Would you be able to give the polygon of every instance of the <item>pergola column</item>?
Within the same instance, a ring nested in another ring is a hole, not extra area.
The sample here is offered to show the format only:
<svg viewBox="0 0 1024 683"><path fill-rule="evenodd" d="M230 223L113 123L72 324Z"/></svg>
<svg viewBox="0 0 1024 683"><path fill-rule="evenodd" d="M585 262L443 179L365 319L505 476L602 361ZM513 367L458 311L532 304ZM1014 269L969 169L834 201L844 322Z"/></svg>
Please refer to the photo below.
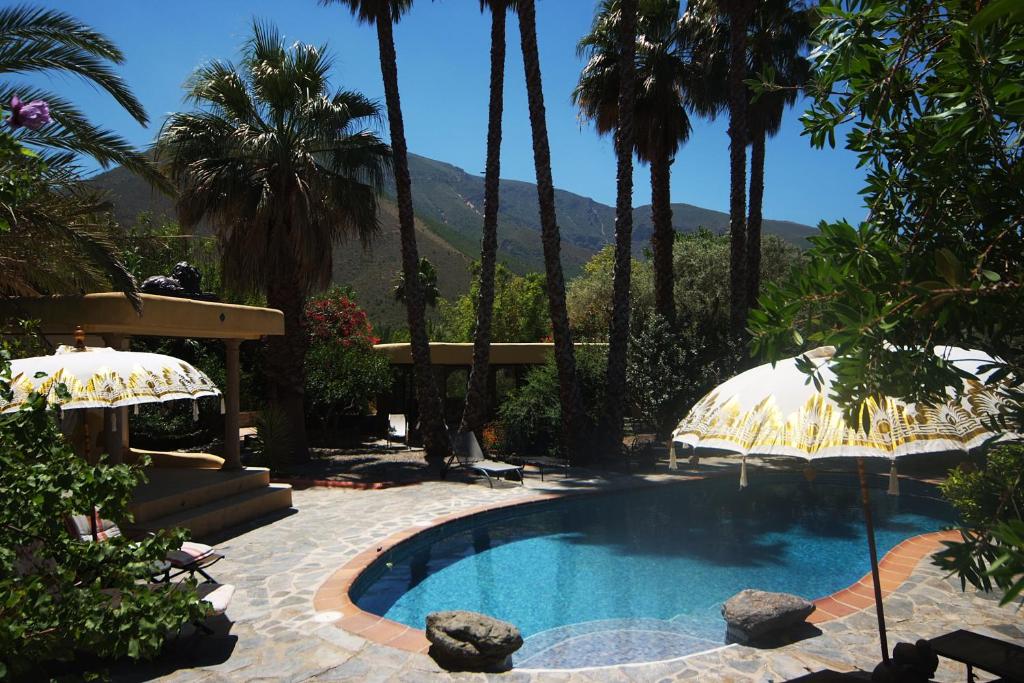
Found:
<svg viewBox="0 0 1024 683"><path fill-rule="evenodd" d="M237 339L224 339L226 366L226 385L223 389L223 397L225 404L224 427L224 463L221 469L228 470L235 470L242 469L240 454L239 414L240 410L240 366L239 351L241 340Z"/></svg>

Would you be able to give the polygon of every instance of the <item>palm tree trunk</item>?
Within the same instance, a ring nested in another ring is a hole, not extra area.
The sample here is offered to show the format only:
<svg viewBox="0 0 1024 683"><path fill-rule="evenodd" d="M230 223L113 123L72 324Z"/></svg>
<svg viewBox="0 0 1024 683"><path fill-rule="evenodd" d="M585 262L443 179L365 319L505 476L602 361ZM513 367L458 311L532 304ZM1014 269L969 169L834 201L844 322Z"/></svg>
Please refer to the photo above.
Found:
<svg viewBox="0 0 1024 683"><path fill-rule="evenodd" d="M500 153L502 134L503 95L506 42L506 8L504 0L495 0L492 4L490 91L484 197L484 220L481 247L481 264L476 326L474 336L473 362L469 376L461 426L461 431L478 430L483 426L489 406L487 384L489 373L489 357L495 288L495 277L499 199Z"/></svg>
<svg viewBox="0 0 1024 683"><path fill-rule="evenodd" d="M673 248L675 233L672 224L672 213L670 187L671 158L661 149L655 151L650 162L653 230L651 239L654 273L655 310L672 326L675 321Z"/></svg>
<svg viewBox="0 0 1024 683"><path fill-rule="evenodd" d="M630 287L631 273L634 125L635 83L636 79L635 60L637 0L621 0L619 8L621 15L618 40L619 68L618 116L615 137L615 147L617 159L617 185L612 313L609 334L609 344L606 374L606 387L626 387L626 371L630 321ZM607 391L605 453L615 454L621 450L627 391Z"/></svg>
<svg viewBox="0 0 1024 683"><path fill-rule="evenodd" d="M406 287L406 305L421 427L427 460L445 458L449 449L441 403L431 366L429 341L426 329L424 293L419 276L419 258L415 232L414 213L407 151L398 85L397 65L391 14L385 9L376 22L381 67L390 129L400 233L402 264Z"/></svg>
<svg viewBox="0 0 1024 683"><path fill-rule="evenodd" d="M546 277L546 283L554 342L554 352L559 378L560 401L562 417L562 449L565 456L573 459L578 454L586 453L579 440L582 435L582 403L577 379L575 357L566 305L564 276L560 259L560 236L556 218L555 201L536 31L536 20L534 0L521 0L519 4L520 33L531 126Z"/></svg>
<svg viewBox="0 0 1024 683"><path fill-rule="evenodd" d="M284 334L266 337L266 368L268 396L269 401L283 412L288 425L288 432L292 462L303 462L309 459L308 443L304 418L305 358L308 345L304 311L304 293L299 284L294 262L287 255L287 249L282 249L275 276L270 281L267 291L267 303L269 307L281 310L284 317Z"/></svg>
<svg viewBox="0 0 1024 683"><path fill-rule="evenodd" d="M747 314L746 247L746 153L747 135L746 113L747 97L746 86L743 81L746 75L746 34L751 6L750 0L729 0L728 7L730 30L729 89L730 185L730 316L733 334L744 334Z"/></svg>
<svg viewBox="0 0 1024 683"><path fill-rule="evenodd" d="M751 140L752 146L751 157L749 211L746 240L747 256L746 268L748 305L752 307L756 306L760 290L761 268L762 209L764 186L764 168L766 135L763 129L755 130Z"/></svg>

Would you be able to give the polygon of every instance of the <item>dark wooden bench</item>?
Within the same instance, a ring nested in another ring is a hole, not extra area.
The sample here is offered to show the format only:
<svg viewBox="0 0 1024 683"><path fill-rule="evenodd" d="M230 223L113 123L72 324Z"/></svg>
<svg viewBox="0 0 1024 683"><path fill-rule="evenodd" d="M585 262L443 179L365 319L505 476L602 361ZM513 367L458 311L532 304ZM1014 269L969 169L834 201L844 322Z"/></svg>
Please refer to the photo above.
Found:
<svg viewBox="0 0 1024 683"><path fill-rule="evenodd" d="M960 662L967 666L967 680L971 682L975 681L973 669L977 668L996 675L1008 681L1024 681L1024 647L991 637L961 629L929 640L931 647L938 656Z"/></svg>

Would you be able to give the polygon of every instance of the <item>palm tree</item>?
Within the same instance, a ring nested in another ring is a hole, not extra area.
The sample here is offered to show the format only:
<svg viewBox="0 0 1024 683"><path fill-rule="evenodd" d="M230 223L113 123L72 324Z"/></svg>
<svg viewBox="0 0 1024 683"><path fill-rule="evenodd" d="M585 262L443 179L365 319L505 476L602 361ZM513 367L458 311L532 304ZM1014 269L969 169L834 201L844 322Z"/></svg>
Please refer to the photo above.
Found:
<svg viewBox="0 0 1024 683"><path fill-rule="evenodd" d="M809 12L801 2L794 3L790 0L767 0L759 5L752 18L750 29L748 57L748 73L750 78L756 78L767 71L773 76L774 87L762 93L748 104L748 124L751 147L749 203L746 238L747 246L747 262L746 267L748 304L755 305L760 292L762 206L764 187L765 142L767 137L773 137L780 130L784 110L795 103L799 89L808 79L810 64L803 54L811 29Z"/></svg>
<svg viewBox="0 0 1024 683"><path fill-rule="evenodd" d="M721 67L725 64L729 119L730 189L730 324L734 334L742 334L745 329L748 306L746 213L746 148L748 140L747 110L749 91L744 81L746 77L747 29L755 4L752 0L690 0L681 24L684 28L684 40L692 52L693 60L700 65L708 82L721 77Z"/></svg>
<svg viewBox="0 0 1024 683"><path fill-rule="evenodd" d="M356 92L330 89L331 60L324 47L302 44L288 46L273 25L255 23L238 66L226 61L213 61L199 68L187 83L187 99L197 109L170 116L158 139L158 160L166 163L170 176L180 188L178 211L183 226L193 226L205 218L217 229L225 281L237 290L263 292L269 305L284 312L285 334L268 338L266 368L271 397L288 417L294 457L301 459L308 455L303 408L305 353L308 345L303 312L307 294L330 284L333 246L350 233L365 241L378 229L377 194L386 178L391 151L374 131L381 119L378 105Z"/></svg>
<svg viewBox="0 0 1024 683"><path fill-rule="evenodd" d="M516 11L516 0L480 0L481 12L489 8L491 13L490 89L484 195L484 219L482 237L476 324L474 332L473 362L469 375L460 430L477 431L482 427L488 407L487 398L487 382L489 371L489 358L495 291L495 276L498 220L504 77L506 45L506 11Z"/></svg>
<svg viewBox="0 0 1024 683"><path fill-rule="evenodd" d="M0 153L0 177L15 180L16 192L0 191L0 296L35 296L58 293L73 293L114 287L126 294L136 310L142 311L135 280L123 262L114 233L109 203L79 180L66 166L47 167L12 150L12 153Z"/></svg>
<svg viewBox="0 0 1024 683"><path fill-rule="evenodd" d="M612 306L606 376L606 386L626 386L626 352L629 339L631 262L632 258L632 157L636 146L636 97L638 42L645 42L637 34L637 0L602 0L591 33L579 42L578 53L592 52L591 57L572 98L588 116L598 119L600 104L605 103L607 112L604 124L615 129L615 146L617 161L617 186ZM608 392L605 405L604 448L612 452L621 445L625 403L625 392ZM610 90L606 95L596 88L603 86ZM604 49L601 53L593 52L598 45Z"/></svg>
<svg viewBox="0 0 1024 683"><path fill-rule="evenodd" d="M430 361L430 348L426 325L423 289L417 276L419 261L407 150L398 84L397 60L393 35L393 25L411 8L412 0L319 0L321 5L342 4L362 23L375 25L377 34L380 66L383 80L393 155L393 167L398 209L403 271L407 282L406 305L416 383L418 406L421 427L427 459L436 460L445 457L449 449L448 440L444 423L444 413Z"/></svg>
<svg viewBox="0 0 1024 683"><path fill-rule="evenodd" d="M427 306L436 307L440 294L438 286L438 277L436 269L427 257L420 258L418 274L423 292L424 301ZM404 272L400 270L397 274L393 290L394 299L403 304L407 302L407 292L406 281Z"/></svg>
<svg viewBox="0 0 1024 683"><path fill-rule="evenodd" d="M532 136L547 290L554 345L554 353L558 373L562 426L562 449L566 457L572 458L581 451L582 423L582 401L577 378L575 356L565 298L565 282L560 256L560 236L556 216L555 200L537 40L535 4L534 0L519 0L520 33Z"/></svg>
<svg viewBox="0 0 1024 683"><path fill-rule="evenodd" d="M748 137L747 113L748 89L744 82L747 74L745 66L746 52L747 25L753 8L753 0L723 0L729 23L729 71L728 82L729 104L730 174L730 232L731 238L730 261L730 317L734 334L744 333L749 303L747 294L749 285L746 280L747 242L745 219L746 207L746 149Z"/></svg>
<svg viewBox="0 0 1024 683"><path fill-rule="evenodd" d="M124 63L124 55L109 39L62 11L19 5L0 9L0 76L16 74L42 74L48 77L74 74L110 94L137 122L146 126L148 118L140 102L112 67ZM22 87L0 80L0 103L7 107L15 96L25 102L40 100L48 104L52 122L36 130L27 127L19 128L15 135L22 143L39 150L45 162L50 166L72 163L77 154L89 155L105 168L113 164L124 166L160 187L166 187L166 182L147 158L117 134L96 126L72 103L50 92L37 88Z"/></svg>
<svg viewBox="0 0 1024 683"><path fill-rule="evenodd" d="M691 69L679 47L679 0L645 0L639 7L636 49L636 80L639 86L634 108L635 148L639 160L650 163L653 231L651 238L655 284L655 309L670 323L675 317L672 247L674 240L670 189L671 167L678 149L689 137L691 126L684 104L693 107L701 101L687 98ZM617 32L618 14L615 0L603 0L590 33L577 44L578 53L589 58L571 97L584 116L592 120L600 134L610 133L617 126L619 87ZM698 113L714 113L697 106Z"/></svg>

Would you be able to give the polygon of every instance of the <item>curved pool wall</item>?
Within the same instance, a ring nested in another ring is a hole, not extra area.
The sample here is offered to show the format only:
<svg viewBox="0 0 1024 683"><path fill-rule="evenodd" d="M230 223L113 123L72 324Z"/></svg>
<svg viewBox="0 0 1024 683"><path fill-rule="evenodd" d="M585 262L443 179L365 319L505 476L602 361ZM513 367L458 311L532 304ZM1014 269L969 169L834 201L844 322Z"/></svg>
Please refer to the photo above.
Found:
<svg viewBox="0 0 1024 683"><path fill-rule="evenodd" d="M855 583L869 568L856 478L822 474L812 484L791 475L760 475L750 488L738 492L734 477L722 477L565 498L483 512L423 531L391 549L359 575L350 590L350 598L362 610L420 629L428 612L443 609L470 609L508 620L520 627L527 641L516 657L517 667L564 668L658 661L723 645L725 627L719 612L722 601L747 587L795 593L813 600ZM875 488L872 500L879 556L907 537L939 529L955 521L951 508L936 498L933 486L904 481L902 495L894 498Z"/></svg>

